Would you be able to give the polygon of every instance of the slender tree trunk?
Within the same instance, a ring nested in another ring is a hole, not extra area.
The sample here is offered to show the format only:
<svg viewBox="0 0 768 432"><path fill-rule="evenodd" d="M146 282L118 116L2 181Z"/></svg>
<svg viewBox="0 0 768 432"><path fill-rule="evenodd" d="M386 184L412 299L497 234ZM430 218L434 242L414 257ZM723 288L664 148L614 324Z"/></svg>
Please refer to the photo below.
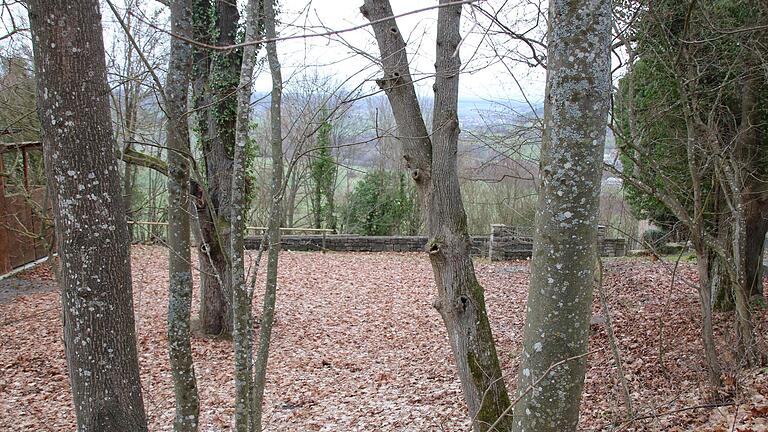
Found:
<svg viewBox="0 0 768 432"><path fill-rule="evenodd" d="M301 183L300 181L298 169L294 169L290 181L290 186L288 189L288 195L284 207L285 221L284 226L289 227L293 227L295 214L297 194L300 188Z"/></svg>
<svg viewBox="0 0 768 432"><path fill-rule="evenodd" d="M136 167L131 164L126 162L124 166L123 185L123 192L126 209L126 216L127 220L133 220L133 213L132 209L133 203L133 196L134 182ZM133 225L128 225L129 241L133 242Z"/></svg>
<svg viewBox="0 0 768 432"><path fill-rule="evenodd" d="M709 267L709 276L708 281L710 286L709 290L711 294L713 311L724 312L731 311L735 308L733 285L730 278L728 270L728 263L723 262L723 258L712 253L708 261ZM726 203L723 190L717 183L712 187L711 199L714 203L714 207L712 211L715 215L716 238L719 244L728 246L731 242L730 237L732 234L730 216L730 212Z"/></svg>
<svg viewBox="0 0 768 432"><path fill-rule="evenodd" d="M747 291L750 299L761 299L763 296L763 264L764 246L766 235L768 231L768 200L761 198L750 200L747 204L747 215L746 228L747 232L746 241L746 273Z"/></svg>
<svg viewBox="0 0 768 432"><path fill-rule="evenodd" d="M610 64L611 2L607 0L552 0L549 6L549 24L547 78L543 136L540 163L540 182L530 286L518 384L519 401L514 408L514 431L576 431L587 360L589 328L597 247L597 228L603 152L610 100Z"/></svg>
<svg viewBox="0 0 768 432"><path fill-rule="evenodd" d="M604 269L601 258L598 252L597 261L597 269L595 277L595 286L598 291L599 299L602 311L605 316L605 327L615 364L617 374L617 378L622 388L627 419L631 419L633 415L633 411L631 391L624 372L622 356L613 328L611 313L609 309L606 291L603 285L603 275Z"/></svg>
<svg viewBox="0 0 768 432"><path fill-rule="evenodd" d="M317 178L313 178L312 208L313 216L313 228L318 229L322 228L322 193L321 186Z"/></svg>
<svg viewBox="0 0 768 432"><path fill-rule="evenodd" d="M335 231L337 228L337 219L335 213L335 188L328 191L327 196L326 221L327 219L326 228L331 229Z"/></svg>
<svg viewBox="0 0 768 432"><path fill-rule="evenodd" d="M192 296L192 278L190 244L190 177L188 156L190 152L188 123L186 114L192 55L192 48L179 38L172 38L167 81L165 88L166 100L168 155L168 226L169 274L168 342L170 364L173 377L176 408L174 423L174 431L197 432L199 421L199 403L190 338L190 320ZM171 4L171 33L188 37L192 35L191 0L173 0Z"/></svg>
<svg viewBox="0 0 768 432"><path fill-rule="evenodd" d="M508 410L510 402L503 378L485 306L484 292L475 275L470 253L471 240L468 235L466 217L460 191L457 170L457 150L459 129L457 108L460 61L458 54L461 5L448 5L450 1L442 0L438 14L434 119L431 139L426 127L410 74L405 43L394 19L389 0L366 0L360 12L371 22L379 47L384 73L378 84L386 93L394 115L403 148L403 156L425 206L426 228L429 237L428 248L438 293L434 304L443 319L475 431L484 431ZM512 418L506 415L498 426L498 430L508 430Z"/></svg>
<svg viewBox="0 0 768 432"><path fill-rule="evenodd" d="M732 241L732 257L735 269L732 279L736 317L736 334L739 341L738 350L741 358L748 367L757 363L757 359L750 301L749 300L746 273L747 258L746 253L746 220L743 201L739 198L735 205Z"/></svg>
<svg viewBox="0 0 768 432"><path fill-rule="evenodd" d="M716 351L712 320L713 309L712 298L712 281L707 270L713 266L712 260L719 259L713 249L713 245L706 242L706 229L704 217L705 207L704 166L706 162L702 161L705 157L700 150L701 145L707 143L710 138L705 127L701 128L701 121L694 110L695 104L695 93L689 88L695 81L696 70L689 65L695 64L689 45L683 44L680 50L678 65L681 70L677 71L681 101L686 128L686 138L685 142L688 171L692 184L693 206L692 216L684 218L680 217L686 210L675 210L676 217L686 222L697 257L697 268L700 281L698 288L702 318L702 340L710 385L714 388L719 388L722 384L720 375L721 371ZM717 203L724 206L726 189L718 196L724 200ZM718 264L725 266L726 262L720 260ZM730 280L732 272L726 270Z"/></svg>
<svg viewBox="0 0 768 432"><path fill-rule="evenodd" d="M280 247L280 231L281 207L284 195L283 178L283 142L281 124L282 95L283 83L279 59L275 42L267 42L267 54L272 80L270 119L271 133L272 187L271 186L272 199L269 216L267 237L269 244L265 291L262 308L258 350L254 367L253 387L253 414L252 431L262 431L262 410L267 368L276 301L278 262ZM262 2L264 10L264 22L266 39L276 39L276 15L272 1L266 0Z"/></svg>
<svg viewBox="0 0 768 432"><path fill-rule="evenodd" d="M701 334L710 385L714 388L719 388L721 384L720 376L721 372L716 350L713 327L712 284L709 277L710 261L711 257L708 249L698 237L694 236L693 241L697 259L697 268L699 279L698 291L701 311Z"/></svg>
<svg viewBox="0 0 768 432"><path fill-rule="evenodd" d="M47 179L52 193L60 270L65 348L76 417L79 431L147 431L147 425L141 391L132 298L129 240L112 127L99 2L95 0L84 0L76 5L64 0L31 0L27 3L31 25L37 84L37 108L41 123Z"/></svg>
<svg viewBox="0 0 768 432"><path fill-rule="evenodd" d="M234 159L232 177L232 224L231 241L233 309L234 313L233 332L235 375L235 430L239 432L247 432L251 429L252 415L252 348L253 340L252 293L247 284L244 263L244 238L246 226L247 207L245 161L250 121L250 110L253 72L256 63L257 45L249 45L244 49L239 81L235 135ZM257 39L259 35L258 16L259 0L249 0L247 8L246 40L251 42Z"/></svg>
<svg viewBox="0 0 768 432"><path fill-rule="evenodd" d="M149 221L153 222L157 222L156 207L155 199L157 194L156 195L155 181L157 176L150 172L148 178L148 217ZM151 225L146 227L147 233L147 241L150 243L154 243L156 234L156 226Z"/></svg>
<svg viewBox="0 0 768 432"><path fill-rule="evenodd" d="M760 197L752 187L754 183L759 188L764 188L759 181L751 180L762 167L755 169L751 161L760 146L757 126L760 121L758 110L758 94L763 84L760 79L748 72L743 79L741 101L741 119L732 162L723 164L722 174L718 177L731 185L732 195L729 202L733 219L732 230L732 258L735 265L734 298L737 322L736 327L742 361L749 366L759 363L759 357L755 339L750 300L750 293L753 283L749 268L751 261L748 251L749 241L747 237L750 206L750 202ZM747 59L744 70L751 70L754 63Z"/></svg>
<svg viewBox="0 0 768 432"><path fill-rule="evenodd" d="M130 83L124 90L124 119L123 142L123 152L130 150L135 137L138 112L138 105L136 101L140 87L134 83ZM126 210L126 216L129 221L134 220L133 209L133 195L136 167L126 162L124 166L123 185L123 191ZM132 71L131 67L133 55L133 50L128 45L127 61L128 65L126 71ZM133 237L134 225L128 225L129 237L130 241L133 242Z"/></svg>

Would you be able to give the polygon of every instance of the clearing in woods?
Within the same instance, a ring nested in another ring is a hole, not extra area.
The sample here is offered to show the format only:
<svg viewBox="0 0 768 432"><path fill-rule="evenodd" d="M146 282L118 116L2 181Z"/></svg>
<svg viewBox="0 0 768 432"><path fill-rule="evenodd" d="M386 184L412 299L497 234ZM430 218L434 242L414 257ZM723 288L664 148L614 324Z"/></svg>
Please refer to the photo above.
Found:
<svg viewBox="0 0 768 432"><path fill-rule="evenodd" d="M431 267L424 254L306 253L281 252L277 318L268 375L264 421L270 431L469 431L457 376L454 371L444 328L437 313L431 306L434 294ZM607 259L605 283L616 333L637 413L646 418L622 429L650 431L765 430L768 423L768 371L757 369L731 377L729 390L735 393L737 404L719 408L689 409L706 403L703 389L705 380L697 325L699 314L695 290L685 282L696 281L693 266L682 263L675 286L670 286L671 264L634 259ZM75 426L62 343L58 292L24 292L0 303L0 430L73 430ZM174 401L166 348L167 251L161 247L137 246L133 248L133 278L142 382L151 431L170 430L174 412ZM489 263L478 259L477 273L485 288L491 321L508 385L515 383L528 276L528 262ZM229 430L233 401L231 342L195 337L192 342L201 397L201 431ZM611 422L621 423L624 415L622 397L606 335L604 319L594 319L590 357L579 430L609 431ZM46 286L53 279L43 266L20 277L35 286ZM725 316L717 316L717 333L724 352L729 332ZM659 324L664 327L664 371L659 364ZM766 334L766 312L762 310L757 331L764 341ZM604 315L595 301L595 314Z"/></svg>

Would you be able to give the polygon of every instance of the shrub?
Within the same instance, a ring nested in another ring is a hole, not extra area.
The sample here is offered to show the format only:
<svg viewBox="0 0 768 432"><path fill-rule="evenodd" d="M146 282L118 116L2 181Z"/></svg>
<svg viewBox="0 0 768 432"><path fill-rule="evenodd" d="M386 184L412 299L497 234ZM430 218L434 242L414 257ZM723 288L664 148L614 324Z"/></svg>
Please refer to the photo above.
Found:
<svg viewBox="0 0 768 432"><path fill-rule="evenodd" d="M663 254L665 250L666 240L668 236L668 232L664 230L657 228L652 228L645 231L642 235L642 240L644 245L653 249L658 253Z"/></svg>
<svg viewBox="0 0 768 432"><path fill-rule="evenodd" d="M350 197L345 210L347 223L346 231L358 234L369 235L417 234L419 218L414 187L406 180L404 175L380 170L367 173L361 181L357 183L353 192Z"/></svg>

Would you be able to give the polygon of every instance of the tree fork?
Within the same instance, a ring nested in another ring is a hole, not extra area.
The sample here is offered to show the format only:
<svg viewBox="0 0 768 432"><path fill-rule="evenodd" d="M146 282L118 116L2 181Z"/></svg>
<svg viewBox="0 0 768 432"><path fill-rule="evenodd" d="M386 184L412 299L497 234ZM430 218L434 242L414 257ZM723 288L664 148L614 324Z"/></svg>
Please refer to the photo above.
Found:
<svg viewBox="0 0 768 432"><path fill-rule="evenodd" d="M371 22L380 51L384 75L377 82L386 93L394 115L406 162L426 210L426 228L430 240L427 249L433 269L438 295L434 303L444 322L460 379L464 396L475 431L487 431L489 425L498 421L498 430L508 430L512 419L506 413L510 404L485 307L483 288L477 281L470 255L470 241L459 185L456 159L459 129L457 115L459 70L461 63L457 53L460 41L459 28L462 6L441 0L438 15L438 23L434 118L432 134L428 133L418 102L410 73L405 44L387 0L366 0L361 9L362 14Z"/></svg>

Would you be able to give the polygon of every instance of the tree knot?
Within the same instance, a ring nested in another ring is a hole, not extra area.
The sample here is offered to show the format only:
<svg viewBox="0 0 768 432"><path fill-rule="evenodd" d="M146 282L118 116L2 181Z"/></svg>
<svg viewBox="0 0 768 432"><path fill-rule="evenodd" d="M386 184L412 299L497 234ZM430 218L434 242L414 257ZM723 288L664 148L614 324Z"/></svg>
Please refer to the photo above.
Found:
<svg viewBox="0 0 768 432"><path fill-rule="evenodd" d="M460 295L456 300L456 306L462 313L466 311L469 304L469 298L465 295Z"/></svg>
<svg viewBox="0 0 768 432"><path fill-rule="evenodd" d="M441 249L440 241L438 239L434 238L427 243L427 250L430 255L436 255L440 253Z"/></svg>

